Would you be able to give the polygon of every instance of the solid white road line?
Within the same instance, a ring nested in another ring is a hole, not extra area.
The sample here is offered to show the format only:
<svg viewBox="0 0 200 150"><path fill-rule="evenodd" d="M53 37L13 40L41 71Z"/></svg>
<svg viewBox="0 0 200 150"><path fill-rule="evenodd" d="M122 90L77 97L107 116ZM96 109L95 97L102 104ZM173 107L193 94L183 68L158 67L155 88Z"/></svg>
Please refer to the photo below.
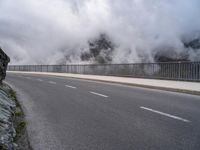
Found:
<svg viewBox="0 0 200 150"><path fill-rule="evenodd" d="M52 81L47 82L51 84L56 84L56 82Z"/></svg>
<svg viewBox="0 0 200 150"><path fill-rule="evenodd" d="M38 81L42 82L44 80L40 79L35 79Z"/></svg>
<svg viewBox="0 0 200 150"><path fill-rule="evenodd" d="M169 114L162 112L149 108L141 106L140 108L145 110L153 112L164 116L178 120L185 122L192 122L188 120L180 117Z"/></svg>
<svg viewBox="0 0 200 150"><path fill-rule="evenodd" d="M108 98L108 96L98 93L90 91L90 93L95 95L103 97Z"/></svg>
<svg viewBox="0 0 200 150"><path fill-rule="evenodd" d="M68 85L64 85L69 88L76 89L77 87L72 86Z"/></svg>

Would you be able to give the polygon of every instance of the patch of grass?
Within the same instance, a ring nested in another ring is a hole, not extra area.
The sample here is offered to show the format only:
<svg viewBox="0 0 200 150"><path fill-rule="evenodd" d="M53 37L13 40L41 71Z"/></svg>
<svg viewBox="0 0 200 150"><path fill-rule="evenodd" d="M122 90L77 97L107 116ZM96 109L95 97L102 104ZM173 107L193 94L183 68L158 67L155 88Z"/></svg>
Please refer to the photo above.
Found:
<svg viewBox="0 0 200 150"><path fill-rule="evenodd" d="M4 147L0 146L0 150L6 150Z"/></svg>
<svg viewBox="0 0 200 150"><path fill-rule="evenodd" d="M19 101L18 103L16 92L11 89L9 89L8 94L9 92L9 97L13 100L15 101L16 105L16 107L21 107Z"/></svg>
<svg viewBox="0 0 200 150"><path fill-rule="evenodd" d="M9 98L13 100L15 102L16 106L15 113L14 124L16 132L16 136L14 138L14 142L18 142L19 139L24 135L26 128L26 122L24 120L23 116L23 112L21 108L21 106L18 100L17 99L17 95L15 91L10 88L8 91Z"/></svg>
<svg viewBox="0 0 200 150"><path fill-rule="evenodd" d="M20 112L15 112L15 116L18 117L22 116L22 113Z"/></svg>
<svg viewBox="0 0 200 150"><path fill-rule="evenodd" d="M15 136L14 141L17 141L20 137L21 139L22 133L24 133L25 128L26 130L26 122L24 121L22 121L18 123L15 130L16 130L16 138Z"/></svg>

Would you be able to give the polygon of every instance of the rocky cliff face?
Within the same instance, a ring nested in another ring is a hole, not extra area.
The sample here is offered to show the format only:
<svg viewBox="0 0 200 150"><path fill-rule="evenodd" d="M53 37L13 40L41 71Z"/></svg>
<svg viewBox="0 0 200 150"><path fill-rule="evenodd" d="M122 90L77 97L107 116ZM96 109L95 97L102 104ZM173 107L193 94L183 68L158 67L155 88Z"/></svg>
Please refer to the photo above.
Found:
<svg viewBox="0 0 200 150"><path fill-rule="evenodd" d="M10 61L10 59L4 52L0 47L0 82L1 84L3 79L4 80L5 79L7 66Z"/></svg>

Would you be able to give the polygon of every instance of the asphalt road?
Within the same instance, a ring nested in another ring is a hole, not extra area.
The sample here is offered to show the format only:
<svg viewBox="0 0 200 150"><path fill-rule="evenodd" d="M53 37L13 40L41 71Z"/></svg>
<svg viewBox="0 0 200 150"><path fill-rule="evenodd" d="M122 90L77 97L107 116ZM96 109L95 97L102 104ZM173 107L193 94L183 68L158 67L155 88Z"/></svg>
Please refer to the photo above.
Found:
<svg viewBox="0 0 200 150"><path fill-rule="evenodd" d="M53 77L38 75L12 74L9 73L6 78L6 82L10 84L17 90L20 101L23 105L28 123L28 130L31 144L34 150L200 150L200 97L191 95L140 88L122 85L82 80L69 78Z"/></svg>

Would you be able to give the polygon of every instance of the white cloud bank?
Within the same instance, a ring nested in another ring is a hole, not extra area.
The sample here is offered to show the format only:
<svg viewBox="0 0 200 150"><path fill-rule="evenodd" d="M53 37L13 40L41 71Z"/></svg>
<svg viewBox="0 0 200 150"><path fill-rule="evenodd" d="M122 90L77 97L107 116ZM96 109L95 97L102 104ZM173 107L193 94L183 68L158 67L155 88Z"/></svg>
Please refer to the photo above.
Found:
<svg viewBox="0 0 200 150"><path fill-rule="evenodd" d="M113 61L118 63L123 62L141 62L141 55L146 57L149 61L153 61L152 55L159 46L168 46L178 52L185 50L181 39L186 37L197 36L200 31L200 0L0 0L0 45L11 58L13 64L55 64L66 55L72 55L75 63L80 62L79 57L83 49L87 50L88 46L88 40L95 38L101 33L105 33L110 37L117 47L113 54Z"/></svg>

